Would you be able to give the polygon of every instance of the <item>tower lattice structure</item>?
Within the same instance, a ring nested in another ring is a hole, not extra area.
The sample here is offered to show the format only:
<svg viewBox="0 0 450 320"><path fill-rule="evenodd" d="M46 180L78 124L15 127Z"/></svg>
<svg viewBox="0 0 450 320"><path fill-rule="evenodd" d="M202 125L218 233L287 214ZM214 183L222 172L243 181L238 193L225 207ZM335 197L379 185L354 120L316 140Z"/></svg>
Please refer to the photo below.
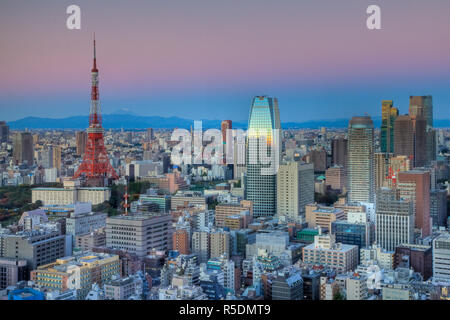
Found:
<svg viewBox="0 0 450 320"><path fill-rule="evenodd" d="M104 143L102 121L99 97L98 77L99 71L97 67L96 54L96 41L94 36L94 55L93 68L91 72L92 76L91 104L90 108L89 125L87 129L87 141L82 163L75 174L73 178L85 177L88 182L96 183L100 183L106 178L118 179L118 176L108 159L108 155Z"/></svg>

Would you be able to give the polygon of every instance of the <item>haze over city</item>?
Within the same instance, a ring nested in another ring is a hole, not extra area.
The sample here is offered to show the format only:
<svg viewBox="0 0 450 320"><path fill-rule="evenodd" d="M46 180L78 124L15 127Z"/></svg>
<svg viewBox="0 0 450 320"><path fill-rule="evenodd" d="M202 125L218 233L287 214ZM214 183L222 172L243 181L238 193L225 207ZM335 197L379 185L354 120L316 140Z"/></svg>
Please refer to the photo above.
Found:
<svg viewBox="0 0 450 320"><path fill-rule="evenodd" d="M401 114L408 113L409 95L432 95L436 119L450 118L450 94L448 88L450 81L450 45L448 40L450 2L446 1L379 1L382 11L382 30L372 32L365 27L365 10L371 1L362 0L340 1L229 1L217 2L197 0L189 1L76 1L82 9L82 29L78 31L67 30L65 9L71 1L7 1L0 3L0 44L2 48L0 63L0 118L10 121L30 116L56 118L87 114L89 107L89 67L91 59L91 41L93 33L97 34L101 89L102 111L105 115L125 108L136 115L153 116L177 116L189 119L229 119L246 122L252 97L261 93L279 97L281 121L302 121L351 117L366 112L373 116L379 116L380 100L393 99Z"/></svg>

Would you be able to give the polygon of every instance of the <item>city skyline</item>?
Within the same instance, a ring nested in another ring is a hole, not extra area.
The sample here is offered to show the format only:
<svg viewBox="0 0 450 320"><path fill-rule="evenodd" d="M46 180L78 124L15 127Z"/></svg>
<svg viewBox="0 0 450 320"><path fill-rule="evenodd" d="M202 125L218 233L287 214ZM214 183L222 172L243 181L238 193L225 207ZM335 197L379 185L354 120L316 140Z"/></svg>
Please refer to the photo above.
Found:
<svg viewBox="0 0 450 320"><path fill-rule="evenodd" d="M421 3L416 1L381 2L383 30L369 31L365 26L365 9L369 1L346 1L338 4L323 0L313 4L286 1L281 6L273 1L255 4L250 1L211 5L204 1L197 0L187 5L177 2L176 6L152 2L135 1L142 11L132 11L118 1L92 3L79 1L83 17L82 30L76 31L66 30L65 25L67 3L52 4L46 3L33 7L32 17L29 8L30 4L23 1L2 3L1 42L5 49L0 64L4 74L0 78L0 111L3 119L10 121L30 116L58 118L85 114L89 103L87 92L89 84L88 69L90 38L97 32L101 69L102 111L107 115L123 108L141 116L177 116L190 119L231 119L244 122L248 115L248 105L254 95L278 96L282 110L281 121L329 120L335 118L349 118L366 112L373 116L379 115L381 100L393 100L401 115L408 112L409 95L433 95L436 119L450 118L448 85L450 77L449 45L442 41L450 25L445 13L448 2ZM14 36L5 32L9 28L16 30ZM107 6L108 15L103 12Z"/></svg>

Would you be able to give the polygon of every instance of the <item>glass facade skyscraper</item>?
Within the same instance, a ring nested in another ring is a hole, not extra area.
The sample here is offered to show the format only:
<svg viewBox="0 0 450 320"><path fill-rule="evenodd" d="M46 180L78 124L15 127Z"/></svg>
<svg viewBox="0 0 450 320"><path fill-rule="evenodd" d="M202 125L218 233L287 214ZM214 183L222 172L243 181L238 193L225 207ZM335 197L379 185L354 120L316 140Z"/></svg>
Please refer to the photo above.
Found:
<svg viewBox="0 0 450 320"><path fill-rule="evenodd" d="M278 104L277 99L264 96L256 96L253 100L250 112L247 137L246 154L247 176L246 175L245 191L246 199L253 201L253 214L255 217L268 216L273 216L276 212L277 189L276 184L276 176L280 160L281 152L281 128Z"/></svg>
<svg viewBox="0 0 450 320"><path fill-rule="evenodd" d="M384 100L382 103L382 117L381 132L380 147L382 153L394 153L394 123L399 113L397 108L393 107L393 100Z"/></svg>

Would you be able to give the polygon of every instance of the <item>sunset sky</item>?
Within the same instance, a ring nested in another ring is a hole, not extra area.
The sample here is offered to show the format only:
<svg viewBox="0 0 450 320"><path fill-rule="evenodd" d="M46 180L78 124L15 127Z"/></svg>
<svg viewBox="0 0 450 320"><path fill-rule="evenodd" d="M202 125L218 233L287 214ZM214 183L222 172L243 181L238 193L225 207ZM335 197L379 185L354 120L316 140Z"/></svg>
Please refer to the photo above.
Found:
<svg viewBox="0 0 450 320"><path fill-rule="evenodd" d="M381 115L381 99L393 99L402 114L407 112L410 95L433 95L435 118L450 118L450 1L446 0L224 0L32 0L1 0L0 5L0 120L10 121L29 116L56 118L89 113L90 71L92 64L92 36L96 32L98 64L100 72L100 96L104 113L111 113L124 108L137 115L177 116L192 119L228 119L246 121L253 95L265 94L279 98L281 121L303 121L349 117L366 113L376 117ZM366 28L366 8L371 4L379 4L382 10L382 30L371 31ZM80 5L82 12L82 30L66 29L66 8L72 4Z"/></svg>

